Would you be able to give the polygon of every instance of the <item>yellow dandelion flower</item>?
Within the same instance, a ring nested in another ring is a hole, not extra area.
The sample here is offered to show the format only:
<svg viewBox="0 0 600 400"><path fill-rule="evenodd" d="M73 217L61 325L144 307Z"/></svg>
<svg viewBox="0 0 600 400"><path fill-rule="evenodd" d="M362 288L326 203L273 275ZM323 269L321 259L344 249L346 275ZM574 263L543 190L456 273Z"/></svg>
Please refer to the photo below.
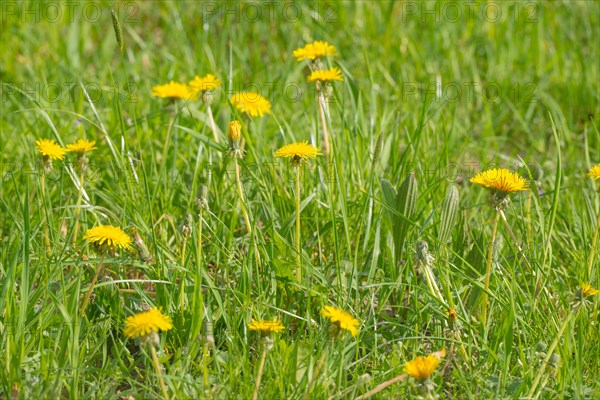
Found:
<svg viewBox="0 0 600 400"><path fill-rule="evenodd" d="M82 155L85 153L96 149L96 147L94 147L96 143L95 141L89 141L84 139L80 139L73 143L66 146L68 152L74 152L79 154Z"/></svg>
<svg viewBox="0 0 600 400"><path fill-rule="evenodd" d="M599 164L592 167L588 174L588 176L596 180L600 179L600 164Z"/></svg>
<svg viewBox="0 0 600 400"><path fill-rule="evenodd" d="M219 88L222 83L222 81L215 76L217 75L211 74L207 74L206 76L202 77L195 76L193 80L189 82L189 86L195 93L200 92L215 90Z"/></svg>
<svg viewBox="0 0 600 400"><path fill-rule="evenodd" d="M58 144L54 142L54 140L41 139L36 141L38 151L42 154L42 156L48 159L63 160L67 150Z"/></svg>
<svg viewBox="0 0 600 400"><path fill-rule="evenodd" d="M299 142L286 145L282 147L275 152L275 157L280 158L292 157L295 161L299 161L308 158L314 158L320 154L319 149L305 141L306 142Z"/></svg>
<svg viewBox="0 0 600 400"><path fill-rule="evenodd" d="M265 114L270 114L271 104L269 101L259 94L254 92L243 92L232 95L230 99L233 106L241 112L253 117L261 117Z"/></svg>
<svg viewBox="0 0 600 400"><path fill-rule="evenodd" d="M326 306L321 310L322 315L328 318L334 324L340 329L348 330L354 337L359 333L358 329L360 322L348 313L345 311L332 306Z"/></svg>
<svg viewBox="0 0 600 400"><path fill-rule="evenodd" d="M442 350L435 353L431 354L426 357L420 356L417 357L413 360L405 364L405 372L410 376L414 378L420 382L427 380L439 365L441 360L445 356L446 352L443 348Z"/></svg>
<svg viewBox="0 0 600 400"><path fill-rule="evenodd" d="M484 171L471 178L469 182L478 184L484 187L506 194L519 191L529 190L527 181L517 173L513 173L507 169L502 168L498 169L495 168L490 170Z"/></svg>
<svg viewBox="0 0 600 400"><path fill-rule="evenodd" d="M105 246L110 249L122 248L127 250L131 249L132 239L122 230L118 227L107 225L102 225L87 230L83 238L89 240L89 242L101 246Z"/></svg>
<svg viewBox="0 0 600 400"><path fill-rule="evenodd" d="M228 136L231 142L237 142L240 140L241 136L241 124L240 122L236 120L232 120L228 125Z"/></svg>
<svg viewBox="0 0 600 400"><path fill-rule="evenodd" d="M446 313L449 319L453 321L454 321L458 318L456 310L452 307L451 308L450 307Z"/></svg>
<svg viewBox="0 0 600 400"><path fill-rule="evenodd" d="M338 81L342 81L343 79L341 72L338 67L334 67L328 70L317 70L312 72L309 76L307 80L309 82L316 82L314 81L323 82Z"/></svg>
<svg viewBox="0 0 600 400"><path fill-rule="evenodd" d="M600 291L594 288L594 287L587 283L583 283L582 285L581 283L581 293L583 297L590 297L598 294Z"/></svg>
<svg viewBox="0 0 600 400"><path fill-rule="evenodd" d="M152 88L152 96L163 98L172 98L177 99L192 100L196 98L195 92L187 85L172 81L167 84L157 85Z"/></svg>
<svg viewBox="0 0 600 400"><path fill-rule="evenodd" d="M159 308L155 307L147 311L136 314L127 318L125 324L125 328L123 332L126 337L130 338L145 337L151 334L152 332L167 331L173 328L173 326L171 318L163 313Z"/></svg>
<svg viewBox="0 0 600 400"><path fill-rule="evenodd" d="M294 57L299 61L306 60L304 59L313 60L323 57L328 56L336 56L337 52L336 48L332 45L325 41L315 41L312 43L307 44L303 47L295 50L293 52Z"/></svg>
<svg viewBox="0 0 600 400"><path fill-rule="evenodd" d="M248 324L248 329L254 331L259 331L264 334L277 333L283 332L285 328L283 324L279 321L259 320L259 321L252 319L252 323Z"/></svg>

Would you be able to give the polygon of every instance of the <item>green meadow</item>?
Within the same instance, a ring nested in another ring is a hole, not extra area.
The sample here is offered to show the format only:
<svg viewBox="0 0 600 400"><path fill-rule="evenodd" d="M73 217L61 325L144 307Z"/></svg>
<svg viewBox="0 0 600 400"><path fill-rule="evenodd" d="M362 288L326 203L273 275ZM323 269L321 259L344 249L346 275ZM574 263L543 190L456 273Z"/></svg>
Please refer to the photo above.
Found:
<svg viewBox="0 0 600 400"><path fill-rule="evenodd" d="M600 2L596 1L250 1L0 1L0 134L0 399L600 399L600 234L600 142ZM172 81L184 85L209 73L218 77L219 87L182 98L159 96L156 88ZM271 104L261 117L238 106L234 94L258 93ZM317 40L328 42L334 49L316 60L298 60L293 52ZM319 150L315 157L293 152L280 158L282 146L304 142ZM119 228L123 235L112 241L89 230L105 226ZM62 149L80 139L96 142L85 154ZM340 71L339 79L309 81L312 71ZM38 145L43 138L55 142L49 154ZM486 171L495 171L482 180L471 179ZM498 168L511 173L498 179Z"/></svg>

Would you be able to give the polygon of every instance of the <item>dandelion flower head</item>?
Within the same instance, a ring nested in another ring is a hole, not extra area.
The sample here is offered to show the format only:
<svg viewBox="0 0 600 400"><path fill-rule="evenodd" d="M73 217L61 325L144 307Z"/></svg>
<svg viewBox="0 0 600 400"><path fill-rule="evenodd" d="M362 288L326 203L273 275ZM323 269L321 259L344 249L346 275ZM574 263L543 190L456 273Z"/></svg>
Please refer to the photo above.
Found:
<svg viewBox="0 0 600 400"><path fill-rule="evenodd" d="M332 45L325 41L314 41L313 43L309 43L304 46L293 51L293 55L298 61L307 60L314 60L322 57L329 56L336 56L337 52L336 48Z"/></svg>
<svg viewBox="0 0 600 400"><path fill-rule="evenodd" d="M66 154L67 150L59 145L52 140L44 139L40 139L36 141L38 151L42 154L42 156L48 159L59 160L64 159L64 155Z"/></svg>
<svg viewBox="0 0 600 400"><path fill-rule="evenodd" d="M282 147L275 152L275 157L280 158L284 158L291 157L295 161L299 161L308 158L314 158L320 154L319 149L305 141L306 142L299 142L286 145Z"/></svg>
<svg viewBox="0 0 600 400"><path fill-rule="evenodd" d="M212 74L208 74L202 78L197 76L193 80L189 82L189 87L195 92L202 92L206 91L215 90L219 88L222 82L222 81Z"/></svg>
<svg viewBox="0 0 600 400"><path fill-rule="evenodd" d="M151 334L152 332L167 331L173 328L173 326L171 318L163 313L159 308L155 307L147 311L136 314L127 318L125 324L124 335L129 338L145 337Z"/></svg>
<svg viewBox="0 0 600 400"><path fill-rule="evenodd" d="M118 248L129 250L131 247L132 239L122 230L118 227L107 225L101 225L87 230L83 238L89 240L89 242L97 245L101 247L106 247L109 249L114 250Z"/></svg>
<svg viewBox="0 0 600 400"><path fill-rule="evenodd" d="M599 164L592 167L588 174L588 176L596 180L600 179L600 164Z"/></svg>
<svg viewBox="0 0 600 400"><path fill-rule="evenodd" d="M421 356L416 357L415 359L405 364L405 372L410 376L414 378L420 382L427 380L439 365L441 360L446 354L445 350L442 350L435 353L429 355L425 357Z"/></svg>
<svg viewBox="0 0 600 400"><path fill-rule="evenodd" d="M82 155L85 153L96 149L96 147L94 147L96 143L95 141L89 141L85 139L80 139L73 143L66 146L66 147L69 152L74 152L79 154Z"/></svg>
<svg viewBox="0 0 600 400"><path fill-rule="evenodd" d="M258 331L264 334L277 333L282 332L285 328L283 324L279 321L259 320L259 321L252 319L252 323L248 324L248 329L254 331Z"/></svg>
<svg viewBox="0 0 600 400"><path fill-rule="evenodd" d="M519 191L529 190L527 181L517 173L512 172L507 169L501 168L497 169L495 168L490 170L484 171L471 178L469 182L478 184L484 187L489 188L501 193L506 194Z"/></svg>
<svg viewBox="0 0 600 400"><path fill-rule="evenodd" d="M594 287L587 283L582 283L580 289L581 289L581 293L583 297L590 297L598 294L600 291L594 288Z"/></svg>
<svg viewBox="0 0 600 400"><path fill-rule="evenodd" d="M321 82L342 81L343 79L341 72L338 67L334 67L327 70L317 70L312 72L307 79L308 82L317 82L315 81Z"/></svg>
<svg viewBox="0 0 600 400"><path fill-rule="evenodd" d="M254 92L241 92L231 96L230 100L232 104L237 110L250 116L251 117L261 117L265 114L270 114L271 104L268 100L259 94Z"/></svg>
<svg viewBox="0 0 600 400"><path fill-rule="evenodd" d="M332 306L326 306L321 311L322 315L328 318L335 325L339 328L350 332L354 337L359 333L358 329L360 322L351 315L345 311Z"/></svg>
<svg viewBox="0 0 600 400"><path fill-rule="evenodd" d="M152 95L156 97L165 98L182 99L186 100L195 99L195 92L187 85L172 81L162 85L157 85L152 88Z"/></svg>

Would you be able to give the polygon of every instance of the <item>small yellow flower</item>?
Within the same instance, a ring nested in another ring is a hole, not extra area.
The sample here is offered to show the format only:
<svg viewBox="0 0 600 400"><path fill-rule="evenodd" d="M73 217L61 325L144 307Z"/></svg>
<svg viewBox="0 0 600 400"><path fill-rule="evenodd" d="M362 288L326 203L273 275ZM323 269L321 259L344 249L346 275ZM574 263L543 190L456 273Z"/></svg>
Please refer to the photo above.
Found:
<svg viewBox="0 0 600 400"><path fill-rule="evenodd" d="M600 164L599 164L592 167L588 174L588 176L596 180L600 179Z"/></svg>
<svg viewBox="0 0 600 400"><path fill-rule="evenodd" d="M241 124L240 122L236 120L232 120L228 125L228 136L231 142L234 143L239 141L241 137Z"/></svg>
<svg viewBox="0 0 600 400"><path fill-rule="evenodd" d="M318 148L317 148L305 141L306 142L299 142L286 145L277 150L274 157L281 158L292 157L294 161L298 161L303 160L307 158L314 158L319 155L321 155Z"/></svg>
<svg viewBox="0 0 600 400"><path fill-rule="evenodd" d="M163 331L167 331L173 328L172 321L170 317L162 313L159 308L155 307L147 311L136 314L127 318L125 324L125 328L123 332L126 337L130 338L145 337L149 335L153 332Z"/></svg>
<svg viewBox="0 0 600 400"><path fill-rule="evenodd" d="M457 314L456 310L452 307L448 309L447 313L446 313L449 319L453 321L457 320Z"/></svg>
<svg viewBox="0 0 600 400"><path fill-rule="evenodd" d="M420 382L427 380L435 370L446 353L444 349L435 353L431 354L426 357L418 356L413 360L405 364L405 372L410 376L414 378Z"/></svg>
<svg viewBox="0 0 600 400"><path fill-rule="evenodd" d="M506 194L519 191L529 190L527 181L517 173L513 173L507 169L502 168L498 169L495 168L490 170L484 171L471 178L469 182L478 184L484 187Z"/></svg>
<svg viewBox="0 0 600 400"><path fill-rule="evenodd" d="M54 140L41 139L36 141L38 151L41 153L44 158L58 160L63 160L67 150L58 144L54 142Z"/></svg>
<svg viewBox="0 0 600 400"><path fill-rule="evenodd" d="M152 88L152 95L156 97L165 98L171 98L189 100L194 100L196 97L195 92L187 85L172 81L167 84L157 85Z"/></svg>
<svg viewBox="0 0 600 400"><path fill-rule="evenodd" d="M231 96L230 100L233 106L241 112L253 117L261 117L265 114L270 114L271 104L269 101L259 94L254 92L241 92Z"/></svg>
<svg viewBox="0 0 600 400"><path fill-rule="evenodd" d="M252 319L252 323L248 324L248 329L254 331L259 331L263 334L278 333L282 332L285 328L283 324L279 321L259 320L259 321Z"/></svg>
<svg viewBox="0 0 600 400"><path fill-rule="evenodd" d="M94 147L96 143L95 141L89 141L84 139L80 139L73 143L66 146L68 152L74 152L79 154L82 155L85 153L96 149L96 147Z"/></svg>
<svg viewBox="0 0 600 400"><path fill-rule="evenodd" d="M341 72L338 67L334 67L328 70L317 70L312 72L309 76L307 80L309 82L314 82L316 81L321 82L342 81L343 79Z"/></svg>
<svg viewBox="0 0 600 400"><path fill-rule="evenodd" d="M587 283L583 283L585 284L581 284L581 293L583 297L590 297L598 294L600 291L596 289L589 284Z"/></svg>
<svg viewBox="0 0 600 400"><path fill-rule="evenodd" d="M325 306L321 312L323 316L328 317L330 321L334 324L340 329L348 330L355 337L358 333L358 327L360 326L360 322L345 311L332 306Z"/></svg>
<svg viewBox="0 0 600 400"><path fill-rule="evenodd" d="M208 74L201 78L197 76L191 81L189 82L189 86L195 93L214 90L218 89L221 85L222 81L212 74Z"/></svg>
<svg viewBox="0 0 600 400"><path fill-rule="evenodd" d="M312 43L307 44L303 47L295 50L293 52L294 57L299 61L306 60L304 59L313 60L326 56L336 56L337 52L336 48L332 45L325 41L315 41Z"/></svg>
<svg viewBox="0 0 600 400"><path fill-rule="evenodd" d="M83 238L84 240L87 239L91 242L101 247L105 247L111 250L118 248L129 250L131 247L132 239L123 231L118 227L107 225L102 225L87 230Z"/></svg>

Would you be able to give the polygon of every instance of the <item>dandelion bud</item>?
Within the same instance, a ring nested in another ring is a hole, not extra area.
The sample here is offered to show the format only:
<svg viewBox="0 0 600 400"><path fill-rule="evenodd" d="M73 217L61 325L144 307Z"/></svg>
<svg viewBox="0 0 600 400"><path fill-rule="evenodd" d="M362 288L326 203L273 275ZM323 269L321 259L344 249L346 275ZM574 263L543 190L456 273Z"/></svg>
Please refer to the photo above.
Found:
<svg viewBox="0 0 600 400"><path fill-rule="evenodd" d="M561 358L559 354L555 353L553 353L550 358L549 361L549 363L552 367L557 368L559 365L561 361Z"/></svg>
<svg viewBox="0 0 600 400"><path fill-rule="evenodd" d="M238 143L241 137L241 125L239 121L235 120L232 120L228 125L228 136L231 142L232 143Z"/></svg>

